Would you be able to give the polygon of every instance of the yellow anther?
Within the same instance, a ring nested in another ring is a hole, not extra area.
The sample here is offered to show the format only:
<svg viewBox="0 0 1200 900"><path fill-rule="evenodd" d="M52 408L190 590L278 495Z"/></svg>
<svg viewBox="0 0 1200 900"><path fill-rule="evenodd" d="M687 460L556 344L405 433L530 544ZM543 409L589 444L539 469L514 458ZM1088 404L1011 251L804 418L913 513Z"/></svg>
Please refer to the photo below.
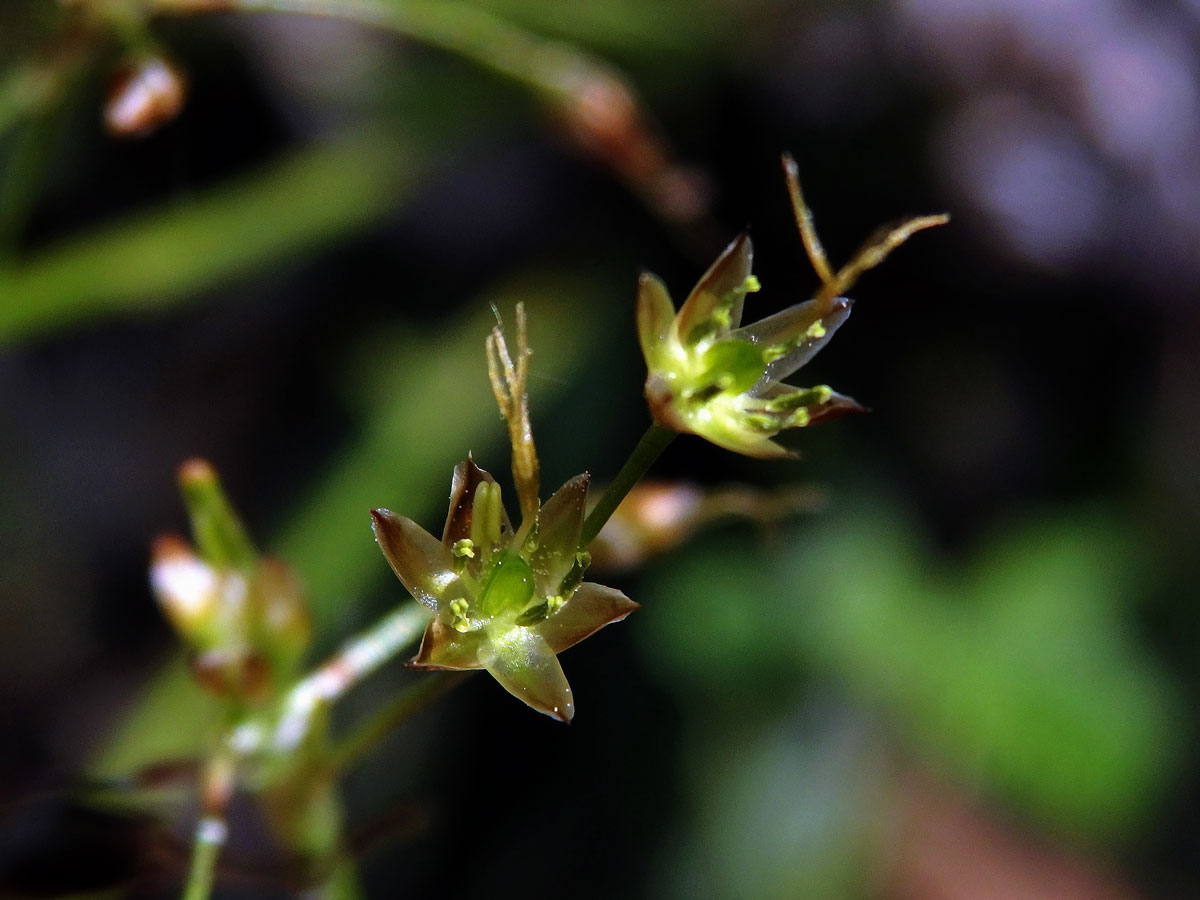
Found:
<svg viewBox="0 0 1200 900"><path fill-rule="evenodd" d="M807 338L816 340L825 337L826 330L821 321L817 320L812 323L807 329L805 334Z"/></svg>
<svg viewBox="0 0 1200 900"><path fill-rule="evenodd" d="M466 615L469 607L465 599L459 598L452 601L449 606L450 611L452 615L451 626L457 631L461 633L465 633L470 630L470 622Z"/></svg>

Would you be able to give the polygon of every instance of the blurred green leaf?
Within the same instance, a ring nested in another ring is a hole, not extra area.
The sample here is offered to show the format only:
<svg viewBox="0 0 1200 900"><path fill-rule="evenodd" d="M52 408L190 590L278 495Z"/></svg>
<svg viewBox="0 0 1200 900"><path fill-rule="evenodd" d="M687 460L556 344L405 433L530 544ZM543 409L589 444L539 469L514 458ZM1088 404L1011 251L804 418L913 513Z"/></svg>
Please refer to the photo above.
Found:
<svg viewBox="0 0 1200 900"><path fill-rule="evenodd" d="M646 652L686 698L704 705L718 698L753 703L767 701L760 693L761 684L772 683L772 699L779 701L788 683L772 676L784 673L794 677L795 669L790 632L773 626L772 608L782 603L754 536L743 525L729 526L701 540L663 567L656 567L642 589L645 594L639 620L650 625L644 629ZM783 616L784 625L790 627L790 617Z"/></svg>
<svg viewBox="0 0 1200 900"><path fill-rule="evenodd" d="M741 900L840 900L869 896L868 887L878 873L872 859L879 819L889 791L887 760L874 743L872 734L844 710L811 703L800 709L776 710L766 722L740 715L709 718L704 714L692 725L685 777L690 793L689 814L666 853L659 854L664 884L654 895L692 900L717 900L735 897Z"/></svg>
<svg viewBox="0 0 1200 900"><path fill-rule="evenodd" d="M32 106L31 75L24 66L12 66L0 73L0 137L4 136L20 122Z"/></svg>
<svg viewBox="0 0 1200 900"><path fill-rule="evenodd" d="M1147 570L1138 548L1111 518L1084 513L1029 519L984 544L973 561L962 567L938 560L909 521L895 513L876 511L827 517L768 554L735 544L684 554L650 582L644 602L654 657L681 694L702 683L750 705L776 705L790 680L778 671L790 661L792 685L810 668L834 677L925 751L933 767L946 766L1020 805L1030 815L1072 834L1109 838L1128 833L1150 810L1167 783L1179 741L1176 691L1132 631L1128 608L1144 593Z"/></svg>
<svg viewBox="0 0 1200 900"><path fill-rule="evenodd" d="M412 151L401 153L391 141L379 136L364 136L335 145L311 148L276 163L261 173L198 195L181 198L174 207L150 210L67 241L24 262L0 270L0 346L108 314L158 308L178 303L245 275L298 257L383 217L416 185L419 165Z"/></svg>
<svg viewBox="0 0 1200 900"><path fill-rule="evenodd" d="M180 656L165 664L157 676L106 737L106 744L99 748L89 768L92 775L101 779L124 777L149 765L167 760L197 760L209 750L206 740L212 733L220 717L219 701L199 689Z"/></svg>

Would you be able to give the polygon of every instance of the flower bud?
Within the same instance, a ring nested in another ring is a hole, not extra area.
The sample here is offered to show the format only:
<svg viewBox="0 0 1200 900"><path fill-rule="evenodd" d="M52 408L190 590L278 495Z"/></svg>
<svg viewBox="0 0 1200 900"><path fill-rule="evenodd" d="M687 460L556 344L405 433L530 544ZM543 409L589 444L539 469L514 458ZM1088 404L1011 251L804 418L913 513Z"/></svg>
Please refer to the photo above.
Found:
<svg viewBox="0 0 1200 900"><path fill-rule="evenodd" d="M104 120L108 132L115 137L132 138L144 137L176 118L182 109L186 98L186 80L178 68L160 57L152 56L128 63L119 70L110 87L104 113Z"/></svg>
<svg viewBox="0 0 1200 900"><path fill-rule="evenodd" d="M220 696L248 700L266 699L276 685L291 675L310 640L311 626L301 586L289 569L277 560L260 558L221 488L214 469L204 460L190 460L180 468L179 481L192 523L195 548L176 535L159 538L153 545L150 571L151 585L162 609L188 649L194 673L202 685Z"/></svg>
<svg viewBox="0 0 1200 900"><path fill-rule="evenodd" d="M764 526L773 526L790 516L812 511L821 505L822 497L817 489L802 486L767 490L738 485L706 489L689 483L642 481L630 491L589 547L594 566L608 570L633 568L676 547L702 529L722 520L734 518L748 520Z"/></svg>

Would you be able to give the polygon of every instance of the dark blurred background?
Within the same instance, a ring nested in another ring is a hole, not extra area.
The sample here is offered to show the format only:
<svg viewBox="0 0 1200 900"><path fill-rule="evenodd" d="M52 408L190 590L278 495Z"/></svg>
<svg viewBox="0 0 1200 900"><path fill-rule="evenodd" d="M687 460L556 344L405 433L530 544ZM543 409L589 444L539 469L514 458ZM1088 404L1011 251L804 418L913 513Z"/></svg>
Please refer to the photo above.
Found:
<svg viewBox="0 0 1200 900"><path fill-rule="evenodd" d="M680 301L727 240L749 228L764 289L746 304L750 320L805 298L816 281L795 233L778 159L793 152L829 256L841 264L880 223L947 210L951 226L919 235L857 287L855 315L797 382L828 382L874 411L793 435L801 463L749 461L685 436L656 465L655 476L774 492L801 485L825 502L770 529L749 521L719 523L637 570L597 576L644 604L639 614L564 655L579 714L564 728L517 705L489 678L474 678L391 738L344 786L351 824L366 835L360 869L366 896L957 899L1197 897L1200 893L1200 788L1196 765L1200 560L1200 6L1189 0L914 0L803 3L784 0L478 0L472 5L564 52L583 79L550 93L474 58L353 24L287 15L156 16L149 33L189 85L181 113L144 138L112 137L102 119L126 53L92 26L65 25L71 4L8 3L0 12L0 615L0 874L12 895L172 895L181 880L188 816L88 810L70 789L84 773L107 776L201 744L206 722L169 674L175 643L146 585L148 542L185 526L174 470L189 455L212 459L258 539L306 577L320 630L314 660L404 596L370 539L366 510L385 505L439 528L452 466L468 452L498 475L508 470L503 428L490 402L482 350L494 305L529 305L534 353L533 413L546 491L580 470L611 478L647 423L633 316L637 272L654 270ZM228 897L287 891L288 877L257 861L254 829L234 816ZM395 664L353 694L340 716L350 721L413 678Z"/></svg>

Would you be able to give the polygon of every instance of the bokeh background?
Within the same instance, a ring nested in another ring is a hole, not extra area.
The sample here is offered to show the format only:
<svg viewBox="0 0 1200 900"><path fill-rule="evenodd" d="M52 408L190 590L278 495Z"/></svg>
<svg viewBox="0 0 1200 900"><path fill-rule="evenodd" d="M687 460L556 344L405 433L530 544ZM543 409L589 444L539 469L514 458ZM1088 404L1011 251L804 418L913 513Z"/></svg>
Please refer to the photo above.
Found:
<svg viewBox="0 0 1200 900"><path fill-rule="evenodd" d="M579 705L569 728L522 709L489 679L476 677L410 723L345 781L366 896L978 900L1200 897L1200 786L1197 770L1200 551L1200 6L1190 0L920 0L803 3L784 0L474 0L459 7L535 37L571 77L549 87L495 67L496 44L471 53L362 26L300 15L156 15L148 33L188 80L181 114L138 140L107 133L102 114L127 51L77 2L0 7L0 891L13 896L172 896L183 873L189 805L123 814L86 805L71 786L200 743L208 721L187 684L171 675L176 649L145 580L149 541L185 527L174 471L190 455L212 459L261 543L304 574L320 629L314 660L403 598L371 539L366 510L385 505L439 528L452 466L468 452L498 475L508 469L504 433L488 392L482 348L492 312L528 303L534 350L533 413L547 489L583 469L611 478L647 423L632 313L637 272L656 271L680 300L727 240L749 228L764 289L747 304L750 319L801 300L815 285L792 221L777 159L793 152L829 254L840 263L882 222L950 210L951 226L918 236L857 286L855 315L804 375L864 401L874 412L795 434L802 463L755 462L682 437L656 465L656 477L822 498L782 521L721 521L637 569L607 575L645 608L563 656ZM288 882L253 827L236 819L222 896L287 895ZM339 715L350 721L413 678L395 664L355 693Z"/></svg>

